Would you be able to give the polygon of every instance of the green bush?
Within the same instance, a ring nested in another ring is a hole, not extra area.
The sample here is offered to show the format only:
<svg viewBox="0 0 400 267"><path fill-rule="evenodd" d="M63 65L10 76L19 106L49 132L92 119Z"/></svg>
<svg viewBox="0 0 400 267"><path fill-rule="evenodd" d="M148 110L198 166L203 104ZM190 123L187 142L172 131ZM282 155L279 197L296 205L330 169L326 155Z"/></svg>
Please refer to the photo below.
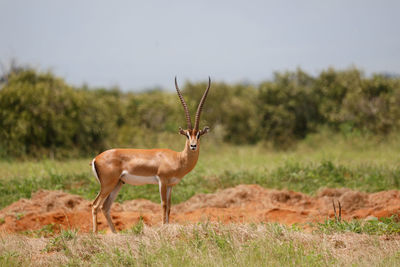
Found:
<svg viewBox="0 0 400 267"><path fill-rule="evenodd" d="M72 87L49 72L43 73L27 68L19 68L3 77L0 86L0 157L55 157L92 156L101 151L113 147L146 147L167 146L179 150L182 146L183 140L177 138L178 127L186 127L184 112L175 92L168 92L157 90L140 93L126 93L116 89L90 89L85 86L78 88ZM232 84L212 82L212 86L202 114L200 126L210 125L213 138L207 142L225 142L237 144L252 144L261 142L274 144L278 148L288 149L299 140L305 138L308 134L327 129L345 134L362 133L384 136L399 130L400 122L400 78L386 76L377 74L367 77L359 70L355 68L339 71L330 68L313 77L299 69L293 72L275 73L273 80L263 82L258 85ZM193 83L188 82L181 88L190 110L193 122L198 103L207 85L207 82Z"/></svg>
<svg viewBox="0 0 400 267"><path fill-rule="evenodd" d="M275 144L285 148L293 143L293 141L303 138L309 133L315 131L317 126L321 119L321 116L318 109L319 100L313 89L314 79L299 69L296 72L276 73L273 81L265 82L260 85L258 98L259 102L259 110L261 117L260 124L261 138L268 141L272 141Z"/></svg>
<svg viewBox="0 0 400 267"><path fill-rule="evenodd" d="M101 96L98 92L74 89L62 80L55 77L50 73L37 73L32 70L27 70L15 75L11 75L8 82L0 91L0 145L5 155L20 157L25 155L55 157L61 157L91 153L102 150L106 147L107 138L111 135L117 118L119 105L110 97Z"/></svg>

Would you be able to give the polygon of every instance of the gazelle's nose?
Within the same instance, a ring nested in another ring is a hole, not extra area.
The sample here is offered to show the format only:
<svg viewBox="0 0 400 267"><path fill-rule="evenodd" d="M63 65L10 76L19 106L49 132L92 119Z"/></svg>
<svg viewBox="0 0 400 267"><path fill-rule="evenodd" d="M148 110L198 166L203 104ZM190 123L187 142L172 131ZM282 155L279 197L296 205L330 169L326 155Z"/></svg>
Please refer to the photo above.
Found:
<svg viewBox="0 0 400 267"><path fill-rule="evenodd" d="M192 145L194 144L190 144L191 151L192 150L196 150L197 146L196 144Z"/></svg>

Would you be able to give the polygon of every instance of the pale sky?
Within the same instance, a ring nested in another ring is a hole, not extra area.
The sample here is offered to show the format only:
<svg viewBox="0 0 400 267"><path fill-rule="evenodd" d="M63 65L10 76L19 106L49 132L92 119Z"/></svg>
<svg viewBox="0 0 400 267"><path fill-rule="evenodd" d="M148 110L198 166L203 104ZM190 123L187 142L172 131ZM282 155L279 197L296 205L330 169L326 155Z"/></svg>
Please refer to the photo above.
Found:
<svg viewBox="0 0 400 267"><path fill-rule="evenodd" d="M90 86L118 86L125 90L141 90L158 86L168 90L173 90L173 79L176 74L183 85L184 80L196 81L205 80L210 75L214 81L257 83L271 78L274 71L294 70L299 66L313 75L331 66L340 69L356 65L367 73L376 72L400 73L400 1L336 0L276 1L236 1L232 0L196 1L148 1L72 0L65 1L49 0L0 0L0 63L7 64L13 57L20 63L52 71L74 85L80 85L85 82Z"/></svg>

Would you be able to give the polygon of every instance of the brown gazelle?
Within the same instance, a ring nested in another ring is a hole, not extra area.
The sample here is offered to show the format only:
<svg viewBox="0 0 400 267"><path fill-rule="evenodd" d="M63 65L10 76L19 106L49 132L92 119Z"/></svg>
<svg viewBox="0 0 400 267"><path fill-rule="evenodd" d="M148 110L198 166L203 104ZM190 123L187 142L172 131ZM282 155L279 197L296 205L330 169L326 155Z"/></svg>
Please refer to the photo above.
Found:
<svg viewBox="0 0 400 267"><path fill-rule="evenodd" d="M93 226L93 231L97 233L97 214L100 206L105 217L112 232L116 233L114 225L110 216L110 210L111 206L123 184L139 185L150 184L158 184L163 212L163 224L168 223L169 219L171 204L171 195L172 187L179 183L181 179L195 167L199 156L200 136L208 132L210 128L206 127L202 130L199 130L200 115L211 84L211 79L209 78L208 86L203 95L198 106L195 118L195 125L193 129L192 125L190 115L186 104L180 91L175 76L175 84L176 90L184 109L186 118L187 126L187 130L179 129L179 133L183 135L187 138L183 151L177 152L167 149L113 149L105 151L94 158L91 164L94 173L101 186L100 191L94 201L92 206Z"/></svg>

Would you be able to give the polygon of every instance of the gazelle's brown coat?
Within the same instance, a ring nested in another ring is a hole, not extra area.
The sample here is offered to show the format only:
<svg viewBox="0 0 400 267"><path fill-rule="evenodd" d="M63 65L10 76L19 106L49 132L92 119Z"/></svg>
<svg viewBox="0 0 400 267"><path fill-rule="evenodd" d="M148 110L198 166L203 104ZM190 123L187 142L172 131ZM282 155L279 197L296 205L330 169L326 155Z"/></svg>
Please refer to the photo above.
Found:
<svg viewBox="0 0 400 267"><path fill-rule="evenodd" d="M181 179L195 167L199 156L200 136L208 132L208 126L202 130L198 130L201 111L210 86L210 82L199 104L196 116L195 125L195 129L192 129L190 116L187 107L176 82L175 78L176 89L185 111L188 129L184 130L180 129L180 134L184 135L187 139L183 151L179 152L173 151L169 149L114 149L108 150L98 155L92 162L92 168L95 175L101 185L100 191L93 203L92 211L93 219L93 231L97 232L97 217L98 209L101 207L110 228L115 233L115 228L110 215L110 208L124 182L135 185L148 184L158 184L163 210L163 223L168 223L169 219L171 204L171 195L172 187L178 183Z"/></svg>

